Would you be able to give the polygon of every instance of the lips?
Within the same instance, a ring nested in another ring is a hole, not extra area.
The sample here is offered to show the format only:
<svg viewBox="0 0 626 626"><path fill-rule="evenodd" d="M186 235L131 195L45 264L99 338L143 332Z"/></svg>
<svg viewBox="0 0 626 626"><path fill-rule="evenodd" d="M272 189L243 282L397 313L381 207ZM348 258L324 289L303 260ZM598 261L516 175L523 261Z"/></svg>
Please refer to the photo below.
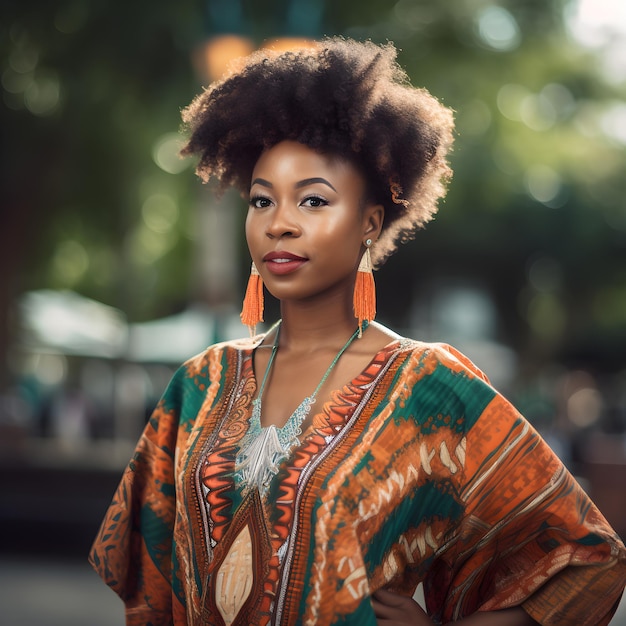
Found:
<svg viewBox="0 0 626 626"><path fill-rule="evenodd" d="M267 268L272 274L279 275L283 275L291 273L298 269L308 261L308 259L286 251L271 251L262 258Z"/></svg>

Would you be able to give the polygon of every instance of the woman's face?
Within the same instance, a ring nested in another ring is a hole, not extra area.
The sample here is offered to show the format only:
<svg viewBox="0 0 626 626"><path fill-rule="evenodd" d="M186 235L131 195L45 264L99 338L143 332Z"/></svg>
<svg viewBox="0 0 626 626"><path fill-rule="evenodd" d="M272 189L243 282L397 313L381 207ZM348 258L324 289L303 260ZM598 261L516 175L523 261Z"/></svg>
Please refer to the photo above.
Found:
<svg viewBox="0 0 626 626"><path fill-rule="evenodd" d="M339 290L351 289L366 238L376 240L382 227L383 209L380 205L366 205L364 201L366 187L364 178L354 165L344 159L319 153L298 142L284 141L262 153L253 171L250 192L250 203L246 221L246 236L251 255L268 290L280 300L300 300Z"/></svg>

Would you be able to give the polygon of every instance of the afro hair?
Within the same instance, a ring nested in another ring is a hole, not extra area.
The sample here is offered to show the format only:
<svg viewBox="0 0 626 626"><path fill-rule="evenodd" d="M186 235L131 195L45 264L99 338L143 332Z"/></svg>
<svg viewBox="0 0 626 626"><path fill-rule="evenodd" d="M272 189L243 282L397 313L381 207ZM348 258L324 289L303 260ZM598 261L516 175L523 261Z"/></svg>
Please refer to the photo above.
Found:
<svg viewBox="0 0 626 626"><path fill-rule="evenodd" d="M394 44L380 45L340 38L327 38L308 48L280 53L260 50L245 58L227 75L207 88L183 112L183 122L189 138L180 154L200 156L196 172L206 182L215 177L221 190L234 185L243 194L248 194L253 168L262 152L284 140L295 140L321 153L342 156L360 168L368 183L370 200L383 205L385 210L384 228L372 251L373 262L379 266L400 244L410 239L436 213L438 200L444 196L451 173L446 157L453 140L453 113L425 90L411 86L405 73L398 64Z"/></svg>

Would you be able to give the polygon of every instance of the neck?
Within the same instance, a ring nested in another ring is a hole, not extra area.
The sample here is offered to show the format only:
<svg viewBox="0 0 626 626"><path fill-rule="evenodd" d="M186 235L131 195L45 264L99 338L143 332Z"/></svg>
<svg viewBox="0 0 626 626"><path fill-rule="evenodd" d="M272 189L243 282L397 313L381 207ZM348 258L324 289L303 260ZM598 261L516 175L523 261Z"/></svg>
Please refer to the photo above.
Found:
<svg viewBox="0 0 626 626"><path fill-rule="evenodd" d="M291 301L287 302L282 301L281 306L281 317L280 346L289 350L307 352L313 350L317 350L322 346L334 347L345 342L346 340L357 328L357 320L354 316L352 309L352 303L338 302L331 306L327 304L323 306L310 303L303 303Z"/></svg>

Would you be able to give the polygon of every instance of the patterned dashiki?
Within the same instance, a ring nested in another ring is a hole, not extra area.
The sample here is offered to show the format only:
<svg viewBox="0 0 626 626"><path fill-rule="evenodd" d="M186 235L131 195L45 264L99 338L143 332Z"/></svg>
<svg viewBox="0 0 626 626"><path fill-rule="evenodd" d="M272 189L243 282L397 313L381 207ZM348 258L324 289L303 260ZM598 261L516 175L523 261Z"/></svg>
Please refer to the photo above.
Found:
<svg viewBox="0 0 626 626"><path fill-rule="evenodd" d="M235 459L247 430L257 383L253 370L253 354L262 337L222 343L189 360L178 370L146 427L109 508L89 557L93 567L125 602L127 624L139 626L192 625L376 625L370 595L381 587L408 595L423 581L427 610L435 623L446 623L481 610L496 610L521 605L541 625L601 626L608 623L626 582L626 551L620 539L532 426L496 391L468 359L449 346L397 338L378 353L361 374L333 394L316 415L264 493L235 479Z"/></svg>

